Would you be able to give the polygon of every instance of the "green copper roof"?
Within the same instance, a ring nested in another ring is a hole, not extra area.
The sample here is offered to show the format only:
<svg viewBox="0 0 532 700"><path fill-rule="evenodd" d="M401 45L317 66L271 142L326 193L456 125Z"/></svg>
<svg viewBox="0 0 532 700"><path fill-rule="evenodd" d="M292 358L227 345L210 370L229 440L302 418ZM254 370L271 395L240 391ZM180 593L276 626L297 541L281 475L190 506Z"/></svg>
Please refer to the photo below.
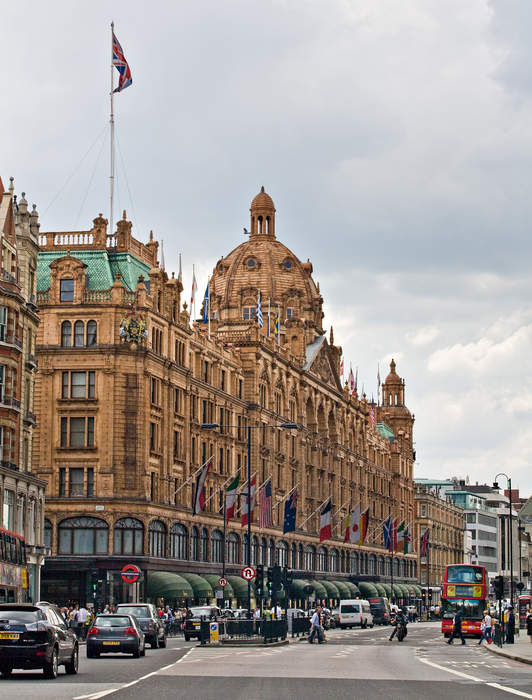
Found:
<svg viewBox="0 0 532 700"><path fill-rule="evenodd" d="M72 250L71 255L87 265L87 288L93 290L106 290L111 287L119 269L121 271L123 285L130 291L135 291L140 274L147 279L150 270L149 266L129 253L115 253L104 250ZM68 251L41 251L38 256L37 275L37 291L44 291L50 288L50 270L49 265L55 260L66 255Z"/></svg>
<svg viewBox="0 0 532 700"><path fill-rule="evenodd" d="M388 439L389 441L393 441L395 438L395 436L391 428L386 424L382 422L378 422L377 425L378 432L384 437Z"/></svg>

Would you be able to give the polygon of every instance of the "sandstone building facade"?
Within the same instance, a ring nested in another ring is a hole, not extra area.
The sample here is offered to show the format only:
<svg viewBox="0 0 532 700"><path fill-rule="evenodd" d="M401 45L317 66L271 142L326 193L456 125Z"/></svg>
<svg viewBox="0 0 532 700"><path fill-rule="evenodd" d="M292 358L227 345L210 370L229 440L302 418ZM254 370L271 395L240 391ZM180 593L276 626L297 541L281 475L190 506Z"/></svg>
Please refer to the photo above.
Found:
<svg viewBox="0 0 532 700"><path fill-rule="evenodd" d="M89 600L95 580L103 583L107 599L124 599L133 594L118 576L123 563L137 563L146 574L138 594L148 596L212 598L224 555L230 584L225 593L237 601L243 596L239 571L246 560L246 534L235 519L228 524L225 553L223 547L222 492L230 477L240 471L244 486L247 472L247 425L252 426L251 467L259 485L272 478L274 526L261 531L253 524L251 545L252 563L279 563L294 569L298 581L314 579L317 598L331 599L354 594L356 584L374 582L376 593L385 594L393 561L382 545L379 526L389 513L411 522L414 518L412 416L405 405L405 386L393 363L383 387L382 405L372 410L364 396L351 395L340 378L341 349L323 327L322 295L312 276L312 263L302 262L276 238L274 201L262 190L252 202L250 238L216 263L210 282L210 323L192 322L182 297L183 283L159 267L157 242L152 235L145 245L135 239L125 213L111 234L101 214L88 231L41 234L38 276L38 301L41 317L38 340L39 371L36 392L38 423L34 461L41 477L48 481L46 537L53 555L46 562L45 583L48 596L58 600ZM343 543L340 521L357 502L370 508L370 536L363 547ZM215 463L207 479L207 510L195 517L191 509L194 471L212 454ZM417 556L394 556L395 581L403 582L405 597L416 594ZM299 497L297 532L282 535L283 497L296 486ZM302 524L330 495L334 514L332 540L319 544L319 512ZM259 329L255 311L260 290L265 325ZM301 586L295 583L289 595L301 599ZM279 335L269 334L279 311ZM298 430L270 427L297 422Z"/></svg>

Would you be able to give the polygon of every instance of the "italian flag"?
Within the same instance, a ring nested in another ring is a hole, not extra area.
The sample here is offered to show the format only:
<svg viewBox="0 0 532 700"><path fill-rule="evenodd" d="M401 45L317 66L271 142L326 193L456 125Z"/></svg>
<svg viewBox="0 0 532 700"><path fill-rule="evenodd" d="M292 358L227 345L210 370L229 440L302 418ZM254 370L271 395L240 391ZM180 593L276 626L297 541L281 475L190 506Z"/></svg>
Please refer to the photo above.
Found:
<svg viewBox="0 0 532 700"><path fill-rule="evenodd" d="M404 549L405 535L406 525L403 520L397 528L397 532L395 546L395 551L399 551Z"/></svg>
<svg viewBox="0 0 532 700"><path fill-rule="evenodd" d="M229 485L226 490L226 522L228 523L234 516L238 494L237 495L237 491L239 484L240 478L240 474L239 473L234 479Z"/></svg>

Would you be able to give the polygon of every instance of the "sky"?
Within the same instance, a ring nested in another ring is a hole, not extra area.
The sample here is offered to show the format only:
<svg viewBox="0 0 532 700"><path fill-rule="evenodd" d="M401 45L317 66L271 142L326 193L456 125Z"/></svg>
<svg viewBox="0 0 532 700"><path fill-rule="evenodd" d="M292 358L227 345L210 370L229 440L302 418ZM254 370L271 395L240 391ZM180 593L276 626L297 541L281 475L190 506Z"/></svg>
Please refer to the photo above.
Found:
<svg viewBox="0 0 532 700"><path fill-rule="evenodd" d="M346 366L357 367L368 396L377 395L377 367L383 379L393 356L406 383L408 405L415 415L416 477L458 477L484 483L504 471L525 496L532 494L532 279L530 274L532 199L529 195L532 167L532 3L528 0L378 0L228 0L77 3L55 0L44 3L20 1L3 6L0 48L4 95L0 112L1 144L0 173L6 185L10 176L40 212L41 231L88 230L98 212L109 213L109 150L110 24L112 20L133 74L133 85L115 97L118 174L115 217L126 208L137 238L146 240L150 229L164 242L166 269L177 269L178 252L182 257L186 300L194 262L201 290L215 262L242 242L251 200L263 184L276 203L276 235L302 260L310 258L325 301L325 324L334 326L335 342L343 347Z"/></svg>

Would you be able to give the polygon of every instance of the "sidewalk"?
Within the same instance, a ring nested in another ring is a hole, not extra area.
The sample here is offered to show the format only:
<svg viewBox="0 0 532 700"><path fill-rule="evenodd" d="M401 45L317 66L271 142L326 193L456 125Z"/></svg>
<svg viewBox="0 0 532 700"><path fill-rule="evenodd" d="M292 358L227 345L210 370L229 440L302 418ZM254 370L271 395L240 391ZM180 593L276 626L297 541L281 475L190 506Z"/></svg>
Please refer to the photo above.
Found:
<svg viewBox="0 0 532 700"><path fill-rule="evenodd" d="M482 646L489 651L498 655L532 665L532 644L526 633L526 630L520 630L519 638L516 634L514 644L504 644L502 648L500 648L494 643L490 645L483 642Z"/></svg>

